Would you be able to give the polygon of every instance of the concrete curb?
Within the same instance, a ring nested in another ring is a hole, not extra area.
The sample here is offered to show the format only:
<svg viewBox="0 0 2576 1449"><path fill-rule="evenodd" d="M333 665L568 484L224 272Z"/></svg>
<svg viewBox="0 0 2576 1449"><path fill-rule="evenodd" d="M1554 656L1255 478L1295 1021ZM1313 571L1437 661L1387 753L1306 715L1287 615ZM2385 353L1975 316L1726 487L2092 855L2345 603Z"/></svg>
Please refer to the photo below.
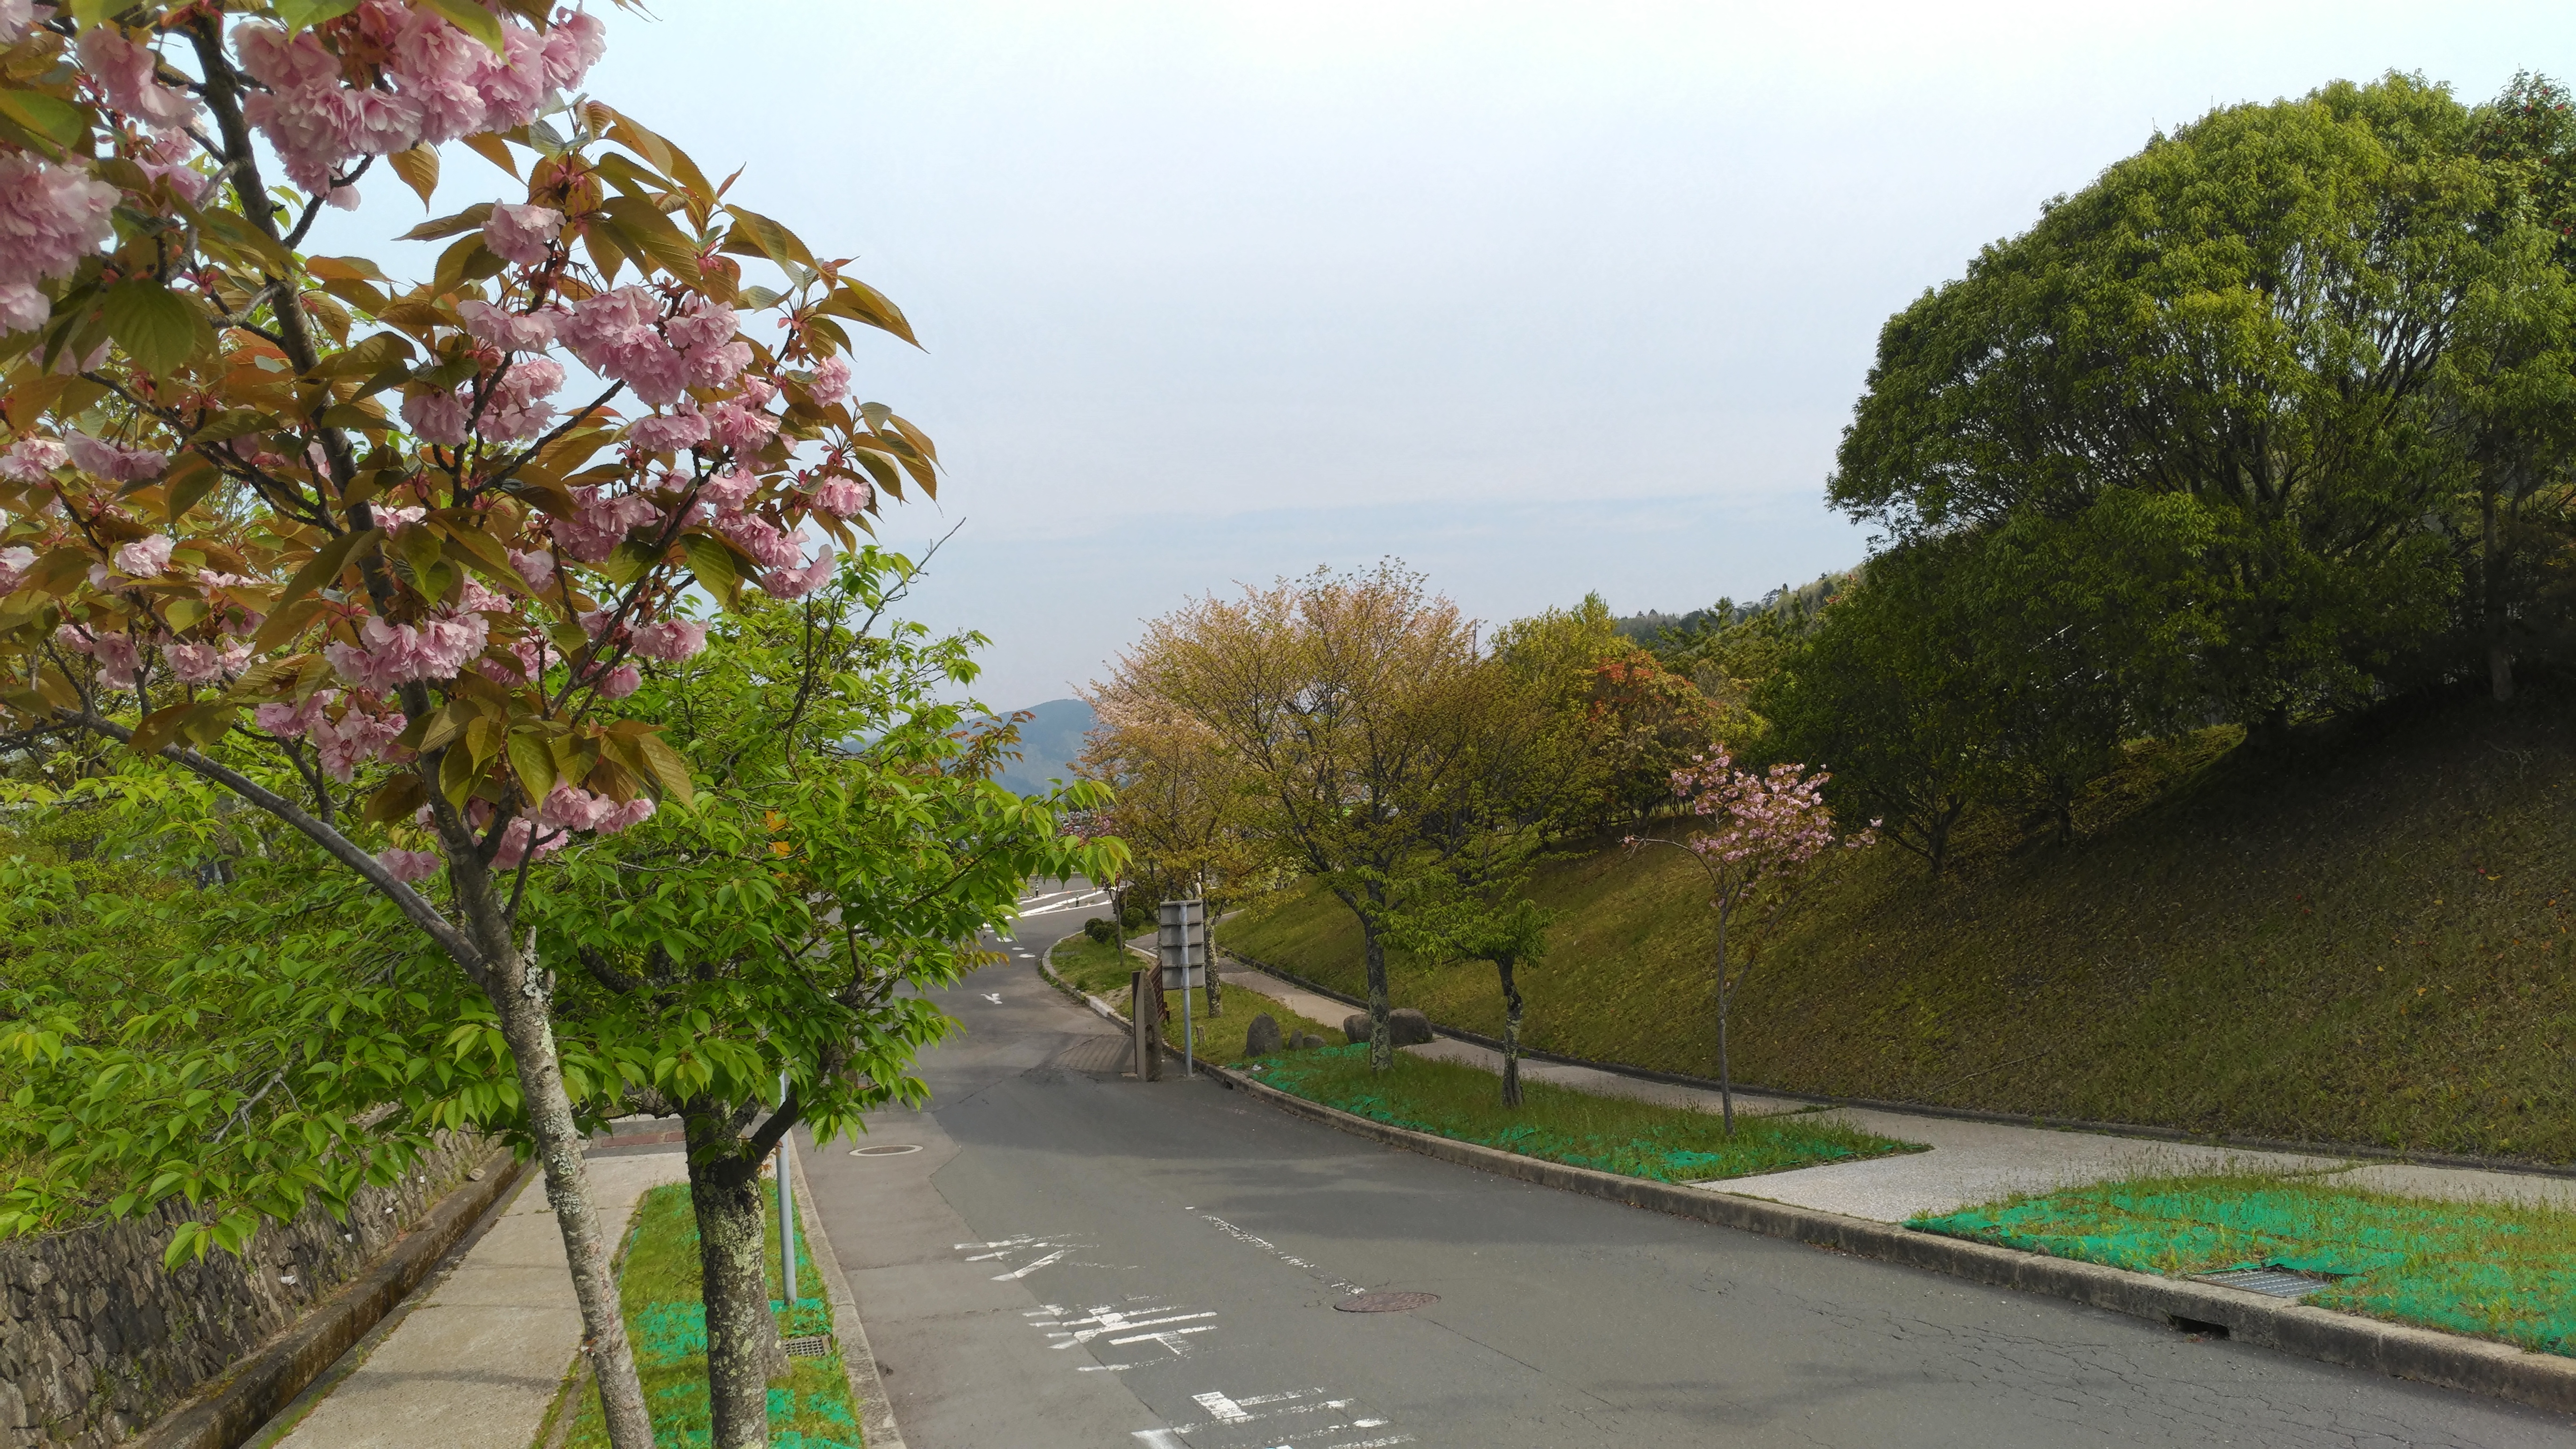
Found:
<svg viewBox="0 0 2576 1449"><path fill-rule="evenodd" d="M819 1212L800 1224L806 1248L825 1280L833 1310L837 1342L843 1358L848 1383L859 1412L865 1442L872 1449L906 1449L862 1322L852 1289L822 1227ZM816 1202L806 1176L802 1153L790 1154L799 1204Z"/></svg>
<svg viewBox="0 0 2576 1449"><path fill-rule="evenodd" d="M1736 1092L1832 1107L1883 1111L1900 1114L2310 1156L2319 1156L2563 1178L2576 1177L2576 1164L2391 1148L2369 1144L2324 1142L2199 1132L2154 1125L2065 1118L1889 1099L1827 1096L1738 1081ZM1522 1059L1592 1069L1641 1080L1716 1091L1720 1085L1713 1079L1612 1061L1569 1056L1522 1044ZM1365 1001L1301 975L1220 946L1215 951L1238 964L1364 1012ZM1435 1033L1499 1052L1503 1043L1485 1034L1432 1022Z"/></svg>
<svg viewBox="0 0 2576 1449"><path fill-rule="evenodd" d="M2297 1356L2505 1399L2560 1413L2576 1413L2576 1360L2292 1303L2246 1291L2138 1273L1984 1244L1749 1197L1632 1178L1537 1159L1376 1122L1295 1096L1223 1067L1208 1066L1210 1076L1283 1110L1366 1138L1497 1175L2015 1290L2055 1296L2190 1331L2211 1332Z"/></svg>
<svg viewBox="0 0 2576 1449"><path fill-rule="evenodd" d="M524 1176L526 1165L513 1170L512 1153L503 1148L476 1165L484 1174L482 1181L467 1180L451 1191L369 1269L233 1369L212 1392L159 1421L129 1443L136 1449L232 1449L254 1436L356 1345L429 1276L446 1255Z"/></svg>

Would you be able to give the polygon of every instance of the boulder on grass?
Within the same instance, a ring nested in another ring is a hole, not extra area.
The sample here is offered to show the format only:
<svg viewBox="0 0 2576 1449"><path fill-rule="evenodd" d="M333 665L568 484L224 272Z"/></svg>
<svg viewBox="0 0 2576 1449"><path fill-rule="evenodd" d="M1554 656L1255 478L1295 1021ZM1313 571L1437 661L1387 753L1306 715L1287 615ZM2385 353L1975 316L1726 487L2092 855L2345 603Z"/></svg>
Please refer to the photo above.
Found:
<svg viewBox="0 0 2576 1449"><path fill-rule="evenodd" d="M1285 1049L1281 1029L1273 1017L1265 1013L1254 1017L1248 1028L1245 1051L1249 1056L1265 1056L1275 1054Z"/></svg>
<svg viewBox="0 0 2576 1449"><path fill-rule="evenodd" d="M1352 1014L1345 1017L1342 1027L1350 1044L1357 1044L1369 1041L1371 1034L1371 1019L1365 1012Z"/></svg>
<svg viewBox="0 0 2576 1449"><path fill-rule="evenodd" d="M1313 1033L1301 1033L1293 1045L1299 1049L1312 1049L1327 1046L1327 1041L1323 1036Z"/></svg>
<svg viewBox="0 0 2576 1449"><path fill-rule="evenodd" d="M1433 1040L1432 1028L1423 1012L1411 1008L1399 1008L1389 1013L1390 1033L1393 1045L1397 1047L1428 1043Z"/></svg>

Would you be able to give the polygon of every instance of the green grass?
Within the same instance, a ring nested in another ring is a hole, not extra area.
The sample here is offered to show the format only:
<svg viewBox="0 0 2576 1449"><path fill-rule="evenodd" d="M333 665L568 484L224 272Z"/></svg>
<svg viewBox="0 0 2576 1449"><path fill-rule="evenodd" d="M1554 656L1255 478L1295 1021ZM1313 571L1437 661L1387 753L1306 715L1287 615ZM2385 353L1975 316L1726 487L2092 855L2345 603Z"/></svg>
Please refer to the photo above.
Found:
<svg viewBox="0 0 2576 1449"><path fill-rule="evenodd" d="M1740 1116L1730 1138L1717 1114L1586 1093L1542 1082L1523 1081L1524 1103L1517 1111L1500 1106L1497 1075L1468 1065L1398 1053L1391 1071L1371 1072L1366 1043L1281 1054L1261 1061L1259 1080L1289 1093L1373 1120L1571 1165L1669 1182L1744 1176L1921 1149L1804 1114L1776 1117Z"/></svg>
<svg viewBox="0 0 2576 1449"><path fill-rule="evenodd" d="M2565 1063L2576 1038L2576 724L2564 698L2534 698L2507 710L2476 700L2406 705L2299 740L2287 755L2251 756L2231 728L2138 747L2080 803L2076 844L2055 846L2044 823L1991 813L1967 821L1952 872L1933 882L1916 858L1884 845L1854 856L1810 897L1738 1000L1732 1024L1737 1079L1784 1089L2268 1137L2576 1161L2576 1114L2564 1110ZM1613 844L1544 862L1530 893L1561 914L1545 964L1522 972L1529 1045L1573 1056L1713 1075L1715 1024L1703 967L1713 940L1698 867L1671 850L1631 858ZM1350 913L1318 891L1228 923L1231 948L1357 995L1362 982L1359 935ZM1391 961L1392 997L1442 1023L1499 1036L1504 1011L1491 967Z"/></svg>
<svg viewBox="0 0 2576 1449"><path fill-rule="evenodd" d="M698 1235L686 1184L655 1187L643 1196L625 1244L620 1273L621 1299L658 1445L706 1446L711 1433ZM793 1358L789 1375L770 1384L768 1412L772 1449L861 1449L862 1435L838 1346L824 1358ZM830 1332L834 1325L819 1271L803 1252L800 1203L799 1303L792 1314L781 1308L781 1331L792 1336ZM572 1449L607 1449L596 1384L587 1384L568 1442ZM774 1197L765 1218L766 1261L773 1295L781 1283Z"/></svg>
<svg viewBox="0 0 2576 1449"><path fill-rule="evenodd" d="M2253 1266L2334 1275L2334 1283L2303 1300L2313 1305L2515 1344L2536 1351L2576 1357L2576 1214L2547 1208L2425 1200L2336 1186L2332 1178L2238 1174L2151 1178L2027 1196L1907 1224L1913 1228L2126 1269L2178 1276Z"/></svg>
<svg viewBox="0 0 2576 1449"><path fill-rule="evenodd" d="M1193 997L1190 1026L1197 1032L1193 1049L1199 1056L1222 1063L1247 1059L1246 1037L1254 1016L1268 1013L1289 1038L1308 1031L1336 1043L1345 1039L1339 1027L1300 1016L1274 1000L1244 988L1224 985L1220 976L1223 1015L1207 1017L1204 994ZM1143 962L1117 945L1099 943L1077 936L1058 943L1051 958L1055 971L1078 989L1100 997L1122 1011L1126 1010L1130 972ZM1166 992L1166 1043L1178 1051L1183 1027L1180 993Z"/></svg>

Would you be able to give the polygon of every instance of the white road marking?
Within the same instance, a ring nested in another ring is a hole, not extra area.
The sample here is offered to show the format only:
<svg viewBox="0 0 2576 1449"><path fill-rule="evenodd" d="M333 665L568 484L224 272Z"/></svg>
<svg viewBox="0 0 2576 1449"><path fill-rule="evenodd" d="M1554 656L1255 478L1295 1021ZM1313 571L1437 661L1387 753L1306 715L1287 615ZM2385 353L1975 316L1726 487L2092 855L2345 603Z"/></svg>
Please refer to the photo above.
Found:
<svg viewBox="0 0 2576 1449"><path fill-rule="evenodd" d="M1204 1219L1237 1240L1263 1249L1285 1262L1319 1276L1330 1286L1346 1294L1356 1294L1367 1290L1332 1276L1319 1265L1288 1253L1267 1240L1244 1230L1213 1214L1200 1214Z"/></svg>
<svg viewBox="0 0 2576 1449"><path fill-rule="evenodd" d="M999 993L982 993L984 999L993 1004L1001 1004L1002 998Z"/></svg>
<svg viewBox="0 0 2576 1449"><path fill-rule="evenodd" d="M1061 1321L1073 1325L1088 1323L1096 1325L1089 1328L1065 1328L1048 1335L1063 1340L1050 1346L1058 1349L1069 1348L1111 1333L1215 1317L1215 1311L1179 1313L1157 1318L1143 1317L1105 1307L1094 1310L1093 1317ZM1112 1339L1113 1343L1133 1342L1154 1335L1140 1335L1136 1338ZM1186 1332L1210 1331L1215 1325L1206 1325ZM1149 1314L1162 1310L1146 1308L1142 1313Z"/></svg>
<svg viewBox="0 0 2576 1449"><path fill-rule="evenodd" d="M1081 1372L1110 1371L1120 1371L1135 1366L1127 1363L1118 1364L1099 1364L1078 1366L1076 1371Z"/></svg>
<svg viewBox="0 0 2576 1449"><path fill-rule="evenodd" d="M1114 1347L1139 1342L1150 1341L1159 1343L1176 1355L1186 1356L1187 1346L1176 1341L1180 1336L1215 1331L1215 1325L1204 1325L1194 1327L1166 1330L1154 1333L1137 1335L1108 1340Z"/></svg>
<svg viewBox="0 0 2576 1449"><path fill-rule="evenodd" d="M1057 1250L1018 1269L995 1276L992 1280L998 1282L1019 1280L1040 1269L1050 1265L1065 1257L1071 1249L1066 1248Z"/></svg>
<svg viewBox="0 0 2576 1449"><path fill-rule="evenodd" d="M1221 1392L1211 1391L1192 1396L1194 1400L1216 1419L1225 1422L1247 1422L1255 1417Z"/></svg>
<svg viewBox="0 0 2576 1449"><path fill-rule="evenodd" d="M1152 1449L1189 1449L1169 1428L1134 1431L1133 1437L1143 1441Z"/></svg>

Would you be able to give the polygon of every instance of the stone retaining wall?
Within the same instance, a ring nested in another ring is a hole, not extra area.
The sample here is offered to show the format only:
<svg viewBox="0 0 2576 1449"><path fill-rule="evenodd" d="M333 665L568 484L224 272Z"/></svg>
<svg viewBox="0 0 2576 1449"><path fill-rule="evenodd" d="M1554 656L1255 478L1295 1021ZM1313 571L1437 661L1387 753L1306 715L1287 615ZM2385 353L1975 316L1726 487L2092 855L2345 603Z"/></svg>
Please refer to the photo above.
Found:
<svg viewBox="0 0 2576 1449"><path fill-rule="evenodd" d="M315 1207L291 1224L263 1226L246 1258L213 1251L204 1260L164 1271L160 1253L187 1206L178 1201L135 1221L0 1244L0 1445L13 1449L105 1449L142 1431L360 1273L491 1150L483 1138L458 1136L424 1159L399 1188L362 1190L346 1224Z"/></svg>

